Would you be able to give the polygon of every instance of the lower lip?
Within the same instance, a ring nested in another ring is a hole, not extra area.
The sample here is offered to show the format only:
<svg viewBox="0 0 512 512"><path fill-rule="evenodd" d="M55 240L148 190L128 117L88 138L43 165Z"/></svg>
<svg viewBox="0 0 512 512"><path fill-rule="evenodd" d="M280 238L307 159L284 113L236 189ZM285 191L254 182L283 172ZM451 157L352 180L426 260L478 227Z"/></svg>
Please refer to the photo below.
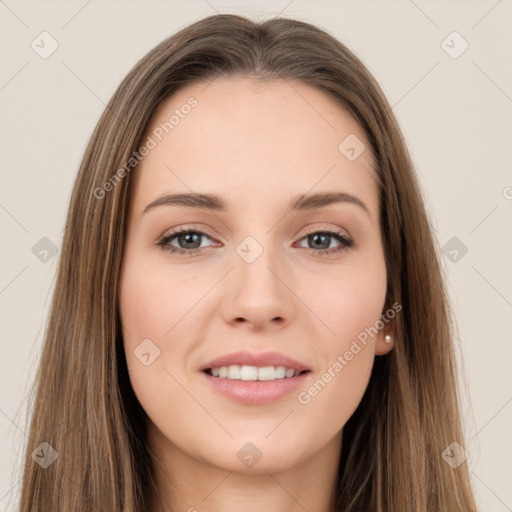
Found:
<svg viewBox="0 0 512 512"><path fill-rule="evenodd" d="M215 377L204 372L200 372L214 390L227 397L239 403L251 405L266 404L280 399L303 387L307 378L309 377L310 372L303 373L295 377L286 378L269 381L246 381Z"/></svg>

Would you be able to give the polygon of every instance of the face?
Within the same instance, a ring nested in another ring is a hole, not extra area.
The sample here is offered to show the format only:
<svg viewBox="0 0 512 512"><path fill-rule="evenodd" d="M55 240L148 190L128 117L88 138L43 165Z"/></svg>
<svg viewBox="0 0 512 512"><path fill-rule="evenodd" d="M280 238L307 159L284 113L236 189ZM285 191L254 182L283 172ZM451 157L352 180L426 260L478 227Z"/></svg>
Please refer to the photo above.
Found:
<svg viewBox="0 0 512 512"><path fill-rule="evenodd" d="M134 172L127 235L121 275L119 303L127 363L133 390L149 418L149 434L158 449L230 471L278 471L295 466L340 443L342 428L357 407L368 384L374 358L389 351L393 345L384 341L390 324L380 321L386 297L386 269L379 223L378 190L373 171L375 163L362 128L326 94L303 83L282 81L258 82L244 76L190 85L163 102L154 113L143 142L149 150Z"/></svg>

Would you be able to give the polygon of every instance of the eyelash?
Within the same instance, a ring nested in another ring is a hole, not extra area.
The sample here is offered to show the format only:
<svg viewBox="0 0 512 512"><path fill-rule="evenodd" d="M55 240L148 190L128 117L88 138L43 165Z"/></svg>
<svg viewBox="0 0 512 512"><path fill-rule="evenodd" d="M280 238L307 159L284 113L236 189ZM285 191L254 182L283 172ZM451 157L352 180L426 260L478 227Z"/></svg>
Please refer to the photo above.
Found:
<svg viewBox="0 0 512 512"><path fill-rule="evenodd" d="M189 256L196 254L201 251L201 248L189 249L183 249L168 245L170 241L180 235L189 234L197 234L212 239L209 235L199 230L186 228L178 228L172 232L161 237L158 241L156 245L160 247L161 249L170 253L174 253ZM317 256L331 256L347 250L354 246L354 242L339 231L330 229L317 230L309 230L299 241L301 241L309 236L313 234L326 234L333 237L341 243L340 247L334 249L320 250L308 248Z"/></svg>

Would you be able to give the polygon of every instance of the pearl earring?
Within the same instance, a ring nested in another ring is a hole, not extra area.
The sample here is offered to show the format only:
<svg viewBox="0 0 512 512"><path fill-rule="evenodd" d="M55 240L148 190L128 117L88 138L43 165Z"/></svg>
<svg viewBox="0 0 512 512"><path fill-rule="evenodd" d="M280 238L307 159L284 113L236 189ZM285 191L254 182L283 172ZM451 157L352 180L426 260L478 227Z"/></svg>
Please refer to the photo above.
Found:
<svg viewBox="0 0 512 512"><path fill-rule="evenodd" d="M390 335L386 335L385 337L385 341L386 343L390 343L391 341L391 337Z"/></svg>

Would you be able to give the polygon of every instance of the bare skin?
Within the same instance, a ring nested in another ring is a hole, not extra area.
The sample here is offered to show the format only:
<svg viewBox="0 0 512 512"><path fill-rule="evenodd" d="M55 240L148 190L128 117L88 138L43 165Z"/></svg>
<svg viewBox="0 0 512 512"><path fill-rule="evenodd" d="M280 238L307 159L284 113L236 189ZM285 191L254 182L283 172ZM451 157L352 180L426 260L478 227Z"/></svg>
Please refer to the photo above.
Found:
<svg viewBox="0 0 512 512"><path fill-rule="evenodd" d="M151 150L135 170L120 288L120 310L124 333L124 346L133 390L149 418L147 444L156 458L156 474L160 500L164 511L257 512L334 511L334 495L343 427L362 399L376 355L386 354L394 345L389 323L357 351L350 349L360 333L374 325L384 311L386 292L386 269L380 229L378 190L373 174L373 156L360 126L323 92L304 84L278 80L262 83L245 76L189 85L162 103L152 117L146 137L193 96L198 104ZM214 358L240 350L256 353L276 351L307 365L309 369L299 389L263 404L243 404L223 395L211 386L200 368ZM171 205L156 206L143 213L148 204L168 194L193 192L219 195L227 203L226 211ZM288 209L290 201L300 195L336 191L356 196L366 207L347 201L297 211ZM350 134L355 134L367 147L360 156L351 162L337 147ZM147 338L161 351L147 367L133 352ZM159 246L158 240L180 226L196 233L197 248L178 235ZM262 457L251 466L239 455L242 448ZM354 243L349 247L324 230L333 230ZM249 263L243 256L262 249L261 255ZM309 391L324 374L325 386ZM343 356L342 371L334 364Z"/></svg>

